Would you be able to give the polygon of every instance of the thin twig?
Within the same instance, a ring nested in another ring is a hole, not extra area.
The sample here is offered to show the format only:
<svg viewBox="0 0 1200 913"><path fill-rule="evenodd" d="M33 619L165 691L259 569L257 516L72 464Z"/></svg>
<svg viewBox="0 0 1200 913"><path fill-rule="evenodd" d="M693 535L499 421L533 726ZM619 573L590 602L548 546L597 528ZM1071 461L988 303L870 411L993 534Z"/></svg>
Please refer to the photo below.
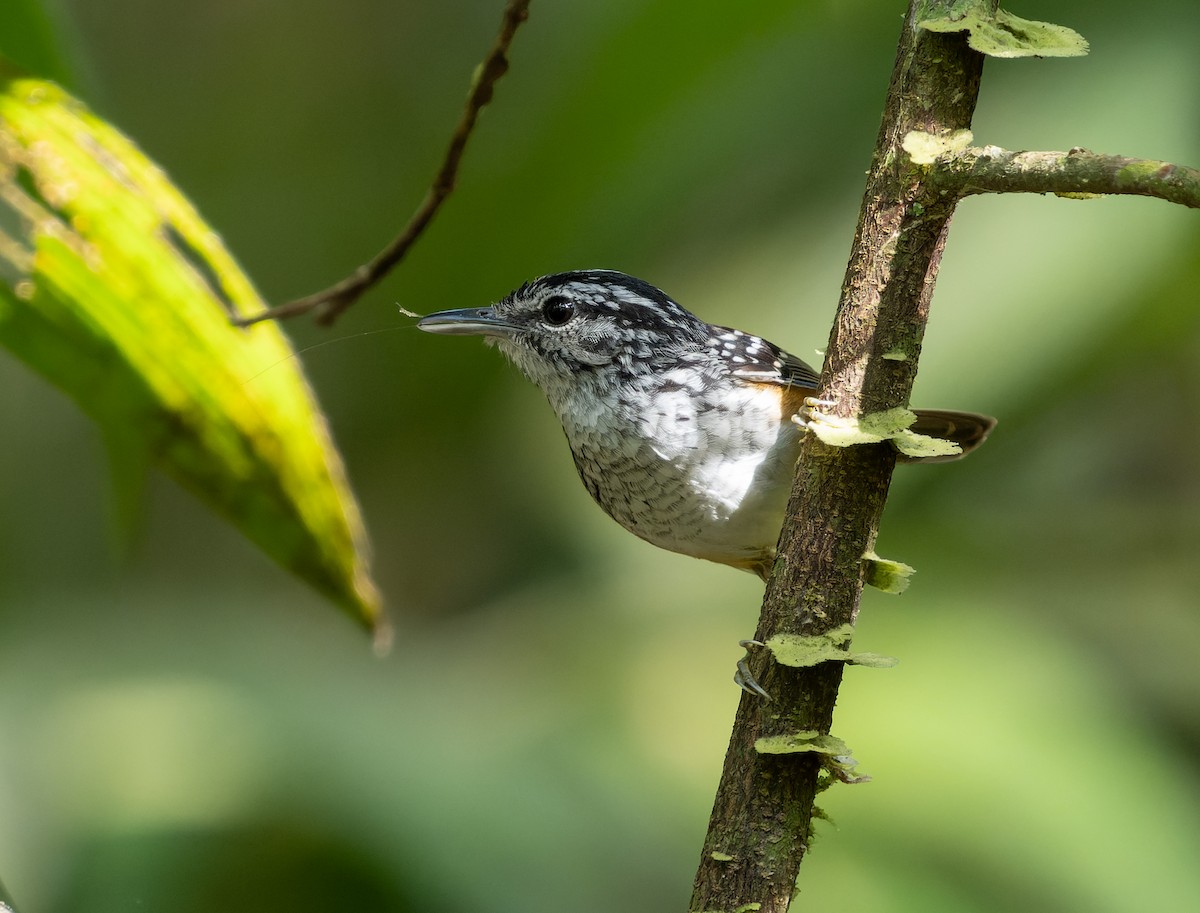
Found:
<svg viewBox="0 0 1200 913"><path fill-rule="evenodd" d="M488 55L476 70L462 115L453 133L441 166L419 207L399 235L370 261L360 266L349 276L325 290L266 310L260 313L234 319L235 325L246 326L265 320L288 318L319 309L318 321L325 325L332 324L338 316L389 273L404 257L429 224L454 187L460 162L481 110L492 99L496 82L508 71L507 53L518 28L527 19L530 0L508 0L498 35Z"/></svg>

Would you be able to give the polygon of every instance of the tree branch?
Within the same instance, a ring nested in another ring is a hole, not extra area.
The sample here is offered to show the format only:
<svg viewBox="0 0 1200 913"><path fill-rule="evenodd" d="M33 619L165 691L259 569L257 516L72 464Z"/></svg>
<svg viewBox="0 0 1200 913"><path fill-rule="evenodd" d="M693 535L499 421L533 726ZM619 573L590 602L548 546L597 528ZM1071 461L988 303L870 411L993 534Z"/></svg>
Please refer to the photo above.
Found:
<svg viewBox="0 0 1200 913"><path fill-rule="evenodd" d="M906 16L862 208L822 377L822 396L836 403L835 414L848 417L906 405L914 378L933 287L954 202L923 183L925 176L902 149L903 138L913 130L942 136L970 126L984 57L968 48L966 34L937 34L918 28L914 0ZM775 698L771 704L743 694L694 886L691 911L751 909L783 913L791 902L800 863L807 846L822 760L820 752L768 754L755 749L762 737L828 733L844 664L835 661L797 670L773 662L758 671L758 679ZM816 636L855 621L863 582L864 556L873 548L896 454L885 444L835 449L806 434L774 571L768 585L756 638L764 642L777 633Z"/></svg>
<svg viewBox="0 0 1200 913"><path fill-rule="evenodd" d="M1165 162L1099 154L1078 147L1067 152L1041 151L1011 152L992 145L944 152L936 156L929 182L946 193L961 196L989 193L1031 192L1064 195L1088 195L1129 194L1153 197L1193 208L1200 208L1200 170Z"/></svg>
<svg viewBox="0 0 1200 913"><path fill-rule="evenodd" d="M266 310L260 313L232 319L235 325L246 326L268 319L283 319L319 310L318 322L328 326L368 290L384 278L404 257L432 220L443 202L453 190L462 156L480 112L492 99L496 82L508 71L507 53L518 28L527 19L530 0L508 0L497 37L488 55L476 69L463 113L454 131L440 168L420 205L400 234L371 260L359 267L349 276L325 290Z"/></svg>

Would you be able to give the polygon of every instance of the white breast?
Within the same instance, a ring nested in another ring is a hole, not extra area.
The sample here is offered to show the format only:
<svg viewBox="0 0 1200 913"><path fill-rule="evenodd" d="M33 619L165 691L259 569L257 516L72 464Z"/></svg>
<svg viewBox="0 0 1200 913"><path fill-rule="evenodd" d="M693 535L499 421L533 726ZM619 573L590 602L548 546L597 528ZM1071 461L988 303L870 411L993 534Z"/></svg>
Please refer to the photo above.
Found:
<svg viewBox="0 0 1200 913"><path fill-rule="evenodd" d="M714 404L688 382L701 383L693 371L658 378L654 387L625 398L620 409L597 414L593 397L585 397L586 411L568 407L560 415L582 479L599 504L626 529L665 549L743 567L765 558L774 548L780 528L798 448L799 429L781 417L779 389L756 385L739 385L734 395Z"/></svg>

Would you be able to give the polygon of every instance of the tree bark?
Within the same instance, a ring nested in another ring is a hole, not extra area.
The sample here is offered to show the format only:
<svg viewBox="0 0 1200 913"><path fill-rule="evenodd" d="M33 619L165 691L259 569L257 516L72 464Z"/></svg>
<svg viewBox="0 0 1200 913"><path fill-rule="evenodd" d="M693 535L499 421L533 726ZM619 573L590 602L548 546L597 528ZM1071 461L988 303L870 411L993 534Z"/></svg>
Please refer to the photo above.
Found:
<svg viewBox="0 0 1200 913"><path fill-rule="evenodd" d="M907 405L915 375L933 287L955 200L926 190L923 170L913 164L900 145L910 130L939 135L970 127L984 57L967 46L966 34L935 34L918 28L914 0L905 20L853 246L822 374L822 397L835 403L828 411L847 418ZM745 693L740 704L694 887L691 911L755 910L784 913L792 899L798 868L807 847L824 756L816 752L766 754L755 749L761 737L829 731L844 664L836 661L799 669L758 661L757 679L775 699L769 703ZM775 567L767 588L756 639L763 642L778 633L814 636L855 621L863 582L864 557L873 547L896 458L887 444L829 448L810 433L805 439Z"/></svg>

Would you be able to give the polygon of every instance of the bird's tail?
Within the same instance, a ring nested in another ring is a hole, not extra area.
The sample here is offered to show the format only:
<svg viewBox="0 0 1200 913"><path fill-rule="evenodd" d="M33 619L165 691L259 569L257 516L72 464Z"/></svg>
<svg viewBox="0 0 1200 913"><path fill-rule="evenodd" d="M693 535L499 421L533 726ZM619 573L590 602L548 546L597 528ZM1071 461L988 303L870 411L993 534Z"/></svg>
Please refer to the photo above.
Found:
<svg viewBox="0 0 1200 913"><path fill-rule="evenodd" d="M996 425L996 419L982 414L940 410L914 410L917 418L910 430L919 434L955 443L961 447L962 453L947 456L925 457L907 457L902 454L898 458L902 462L929 463L946 462L961 459L982 444Z"/></svg>

